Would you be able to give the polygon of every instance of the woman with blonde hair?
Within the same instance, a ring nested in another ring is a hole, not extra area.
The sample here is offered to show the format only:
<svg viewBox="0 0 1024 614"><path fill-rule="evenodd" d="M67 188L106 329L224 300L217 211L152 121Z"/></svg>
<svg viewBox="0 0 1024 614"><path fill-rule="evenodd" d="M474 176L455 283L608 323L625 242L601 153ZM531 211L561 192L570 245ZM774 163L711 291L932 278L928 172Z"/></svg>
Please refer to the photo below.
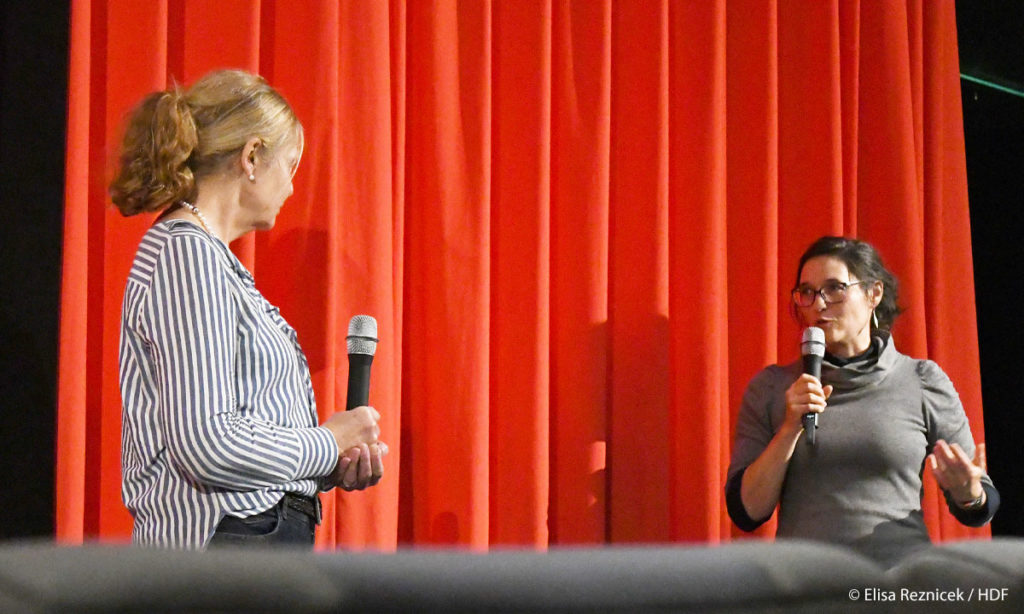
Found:
<svg viewBox="0 0 1024 614"><path fill-rule="evenodd" d="M227 246L249 231L270 229L293 188L292 181L303 151L303 128L286 100L261 77L234 69L209 73L186 91L175 88L149 94L129 116L121 151L119 174L109 187L113 202L125 216L158 211L158 218L142 239L126 283L121 324L120 383L123 403L122 496L134 519L133 540L137 544L189 548L221 544L278 544L311 546L320 516L319 492L330 488L363 489L380 481L386 445L379 441L378 413L371 406L335 413L320 426L307 362L295 332L255 287L253 278Z"/></svg>

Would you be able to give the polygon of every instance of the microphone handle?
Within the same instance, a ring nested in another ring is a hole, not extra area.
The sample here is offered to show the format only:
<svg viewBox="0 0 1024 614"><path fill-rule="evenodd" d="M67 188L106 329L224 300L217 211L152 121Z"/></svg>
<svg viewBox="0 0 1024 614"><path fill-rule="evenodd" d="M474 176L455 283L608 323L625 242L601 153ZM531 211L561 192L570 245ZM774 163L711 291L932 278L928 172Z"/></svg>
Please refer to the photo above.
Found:
<svg viewBox="0 0 1024 614"><path fill-rule="evenodd" d="M346 406L346 411L354 408L368 404L371 365L373 358L371 354L349 354L349 373Z"/></svg>
<svg viewBox="0 0 1024 614"><path fill-rule="evenodd" d="M802 421L804 431L808 444L813 446L815 443L815 432L817 428L817 413L809 412L803 416Z"/></svg>
<svg viewBox="0 0 1024 614"><path fill-rule="evenodd" d="M814 412L807 412L802 419L802 423L808 444L813 446L815 442L815 433L818 426L818 414ZM812 375L820 380L821 365L822 357L812 354L807 354L803 356L803 372Z"/></svg>

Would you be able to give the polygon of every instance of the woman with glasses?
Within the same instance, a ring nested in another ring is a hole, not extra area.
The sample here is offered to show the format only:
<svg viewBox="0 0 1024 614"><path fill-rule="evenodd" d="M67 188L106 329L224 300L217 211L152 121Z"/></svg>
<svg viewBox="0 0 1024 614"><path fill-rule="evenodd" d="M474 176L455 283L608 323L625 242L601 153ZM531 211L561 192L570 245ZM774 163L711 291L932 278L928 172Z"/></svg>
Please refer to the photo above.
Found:
<svg viewBox="0 0 1024 614"><path fill-rule="evenodd" d="M845 544L889 568L905 555L930 545L921 507L922 473L927 465L942 489L951 512L963 525L980 526L990 521L999 506L999 493L986 473L984 444L975 446L964 410L949 378L934 361L910 359L898 351L889 330L898 314L898 281L884 266L876 250L865 241L826 236L813 243L800 259L792 299L799 324L821 328L826 339L820 379L802 372L801 363L767 366L750 381L740 409L726 488L727 509L736 526L750 532L768 520L779 505L778 536ZM809 413L817 414L819 427L812 445L803 434L802 417Z"/></svg>

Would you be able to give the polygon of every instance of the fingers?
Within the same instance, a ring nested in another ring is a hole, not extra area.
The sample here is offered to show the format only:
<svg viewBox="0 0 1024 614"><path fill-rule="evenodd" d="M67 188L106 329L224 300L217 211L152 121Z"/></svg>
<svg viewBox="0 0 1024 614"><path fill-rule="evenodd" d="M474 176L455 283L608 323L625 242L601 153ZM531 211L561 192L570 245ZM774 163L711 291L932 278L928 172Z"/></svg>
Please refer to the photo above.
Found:
<svg viewBox="0 0 1024 614"><path fill-rule="evenodd" d="M794 383L794 385L800 384L804 384L816 387L816 388L821 389L821 384L820 380L812 375L807 373L803 373Z"/></svg>
<svg viewBox="0 0 1024 614"><path fill-rule="evenodd" d="M358 446L346 451L345 455L351 459L345 470L341 475L340 486L344 489L348 491L356 489L358 482L358 466L361 455L361 450Z"/></svg>
<svg viewBox="0 0 1024 614"><path fill-rule="evenodd" d="M983 472L987 474L987 467L986 448L984 442L977 445L975 457L975 465L980 468Z"/></svg>
<svg viewBox="0 0 1024 614"><path fill-rule="evenodd" d="M349 411L354 411L365 412L375 421L380 421L380 414L374 407L370 406L358 406Z"/></svg>
<svg viewBox="0 0 1024 614"><path fill-rule="evenodd" d="M330 483L348 491L364 489L377 483L383 476L383 458L388 452L388 446L378 440L380 429L378 422L380 415L375 408L368 406L360 406L348 411L335 413L324 424L334 435L340 449L344 451L330 477Z"/></svg>
<svg viewBox="0 0 1024 614"><path fill-rule="evenodd" d="M955 443L951 445L942 440L938 440L928 458L928 463L937 482L942 488L949 491L958 501L975 498L981 490L980 479L983 474L983 470L969 458L960 446ZM977 460L983 461L984 452L981 450Z"/></svg>
<svg viewBox="0 0 1024 614"><path fill-rule="evenodd" d="M957 443L948 444L943 440L937 440L935 448L935 453L940 456L947 468L961 470L967 474L971 474L970 470L975 466L972 460Z"/></svg>
<svg viewBox="0 0 1024 614"><path fill-rule="evenodd" d="M350 411L360 412L360 421L362 425L364 441L361 443L375 443L380 432L378 422L380 417L379 412L373 408L368 406L360 406Z"/></svg>
<svg viewBox="0 0 1024 614"><path fill-rule="evenodd" d="M383 457L387 452L387 445L381 442L371 448L370 463L371 469L370 486L375 485L379 482L383 474Z"/></svg>
<svg viewBox="0 0 1024 614"><path fill-rule="evenodd" d="M786 392L787 405L791 411L799 414L823 412L826 406L826 402L832 391L832 386L822 387L819 381L810 374L802 374L790 387Z"/></svg>
<svg viewBox="0 0 1024 614"><path fill-rule="evenodd" d="M953 449L949 445L948 443L943 440L938 440L935 447L935 452L947 467L952 464L956 463L957 457Z"/></svg>
<svg viewBox="0 0 1024 614"><path fill-rule="evenodd" d="M388 453L388 446L381 441L379 444L361 444L350 449L344 454L352 459L343 472L339 485L347 491L362 490L379 482L383 475L383 456Z"/></svg>
<svg viewBox="0 0 1024 614"><path fill-rule="evenodd" d="M339 458L338 465L335 470L334 473L339 476L344 476L348 468L352 461L347 455L344 455Z"/></svg>
<svg viewBox="0 0 1024 614"><path fill-rule="evenodd" d="M370 451L367 444L361 444L360 449L361 453L360 457L363 461L359 463L357 470L357 484L359 489L365 488L368 484L372 474L371 465Z"/></svg>
<svg viewBox="0 0 1024 614"><path fill-rule="evenodd" d="M950 448L958 463L963 465L966 467L970 467L974 464L972 460L957 443L953 443Z"/></svg>
<svg viewBox="0 0 1024 614"><path fill-rule="evenodd" d="M343 450L362 444L371 444L376 442L380 434L379 417L379 412L370 406L360 406L349 411L337 412L327 419L322 425L331 431L339 448Z"/></svg>
<svg viewBox="0 0 1024 614"><path fill-rule="evenodd" d="M959 461L953 449L943 440L938 440L934 446L932 456L935 462L935 468L940 472L948 479L952 479L957 477L953 475L953 471L957 466Z"/></svg>
<svg viewBox="0 0 1024 614"><path fill-rule="evenodd" d="M941 464L935 453L928 455L927 462L931 470L933 476L940 487L948 491L952 486L947 479L945 473L945 465Z"/></svg>
<svg viewBox="0 0 1024 614"><path fill-rule="evenodd" d="M788 404L795 407L798 406L802 408L808 406L814 406L824 410L827 398L823 395L815 392L806 392L796 391L787 397Z"/></svg>
<svg viewBox="0 0 1024 614"><path fill-rule="evenodd" d="M938 450L936 445L936 451L929 455L927 459L934 477L941 488L952 491L961 489L964 485L965 480L963 476L958 475L952 471L943 452Z"/></svg>

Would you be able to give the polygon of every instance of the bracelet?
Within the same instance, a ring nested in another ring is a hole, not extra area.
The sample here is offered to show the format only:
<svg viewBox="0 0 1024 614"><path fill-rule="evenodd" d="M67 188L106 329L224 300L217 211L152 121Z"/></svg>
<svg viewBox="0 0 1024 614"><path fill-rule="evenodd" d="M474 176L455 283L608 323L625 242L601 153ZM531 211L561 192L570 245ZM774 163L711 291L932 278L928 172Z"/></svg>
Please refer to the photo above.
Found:
<svg viewBox="0 0 1024 614"><path fill-rule="evenodd" d="M958 502L957 504L961 509L969 511L973 511L982 508L985 502L985 496L984 491L981 495L974 499L966 502Z"/></svg>

